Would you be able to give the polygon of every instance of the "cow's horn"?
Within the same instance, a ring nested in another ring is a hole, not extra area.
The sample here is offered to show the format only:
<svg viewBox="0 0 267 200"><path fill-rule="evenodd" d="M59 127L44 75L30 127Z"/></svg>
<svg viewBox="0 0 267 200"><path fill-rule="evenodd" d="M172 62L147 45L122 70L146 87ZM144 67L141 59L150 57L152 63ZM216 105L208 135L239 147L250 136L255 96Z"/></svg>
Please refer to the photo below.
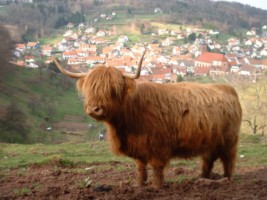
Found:
<svg viewBox="0 0 267 200"><path fill-rule="evenodd" d="M140 76L141 69L144 56L146 52L146 49L145 49L142 55L142 56L139 61L137 69L135 74L130 74L124 73L123 76L128 78L135 79L139 78Z"/></svg>
<svg viewBox="0 0 267 200"><path fill-rule="evenodd" d="M74 73L69 71L62 67L62 65L58 62L56 58L53 58L53 62L55 63L58 68L63 74L72 78L82 78L86 76L88 74L86 73Z"/></svg>

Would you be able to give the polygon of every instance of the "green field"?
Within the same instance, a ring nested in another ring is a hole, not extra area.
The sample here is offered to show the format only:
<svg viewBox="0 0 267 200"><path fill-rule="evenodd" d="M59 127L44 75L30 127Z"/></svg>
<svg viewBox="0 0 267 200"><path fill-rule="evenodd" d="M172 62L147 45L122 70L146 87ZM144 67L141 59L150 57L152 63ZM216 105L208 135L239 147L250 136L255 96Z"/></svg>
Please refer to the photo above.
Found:
<svg viewBox="0 0 267 200"><path fill-rule="evenodd" d="M45 164L50 163L57 162L63 165L74 165L87 163L98 162L120 161L124 161L128 160L124 157L117 157L111 154L109 150L109 146L107 142L89 142L85 143L81 143L77 144L71 143L67 143L55 145L50 145L38 144L30 145L12 144L8 144L0 143L0 169L23 167L34 164Z"/></svg>
<svg viewBox="0 0 267 200"><path fill-rule="evenodd" d="M67 143L54 145L36 144L31 145L13 144L8 144L0 143L0 169L23 167L30 165L37 164L59 163L62 165L74 165L98 162L108 162L113 161L128 162L130 158L113 155L110 151L108 142L96 141L98 142L74 143ZM267 147L266 140L264 143L264 137L262 136L241 135L238 152L238 159L237 166L267 166ZM191 166L193 167L197 165L196 159L188 160L179 159L171 161L171 165L180 165Z"/></svg>

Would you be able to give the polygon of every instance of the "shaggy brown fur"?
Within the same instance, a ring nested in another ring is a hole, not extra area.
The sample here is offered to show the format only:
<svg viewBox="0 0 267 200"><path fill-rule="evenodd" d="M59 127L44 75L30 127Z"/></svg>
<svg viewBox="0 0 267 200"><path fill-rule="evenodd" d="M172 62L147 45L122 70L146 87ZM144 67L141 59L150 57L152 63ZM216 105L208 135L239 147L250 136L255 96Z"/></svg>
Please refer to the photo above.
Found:
<svg viewBox="0 0 267 200"><path fill-rule="evenodd" d="M136 159L138 169L137 180L139 185L144 185L147 179L147 172L146 167L149 163L153 168L153 172L154 178L152 183L156 186L161 186L163 181L163 171L170 159L175 157L186 158L197 156L201 156L203 161L202 168L202 177L209 177L214 161L220 158L223 164L225 177L231 178L233 172L237 149L238 137L242 114L241 108L237 94L231 86L219 84L180 83L172 84L142 83L137 83L131 79L123 77L121 72L118 69L101 66L96 68L84 78L80 78L77 83L77 89L84 95L85 99L84 106L87 113L96 119L102 121L106 126L113 151L118 154L122 154ZM91 112L94 107L96 111Z"/></svg>

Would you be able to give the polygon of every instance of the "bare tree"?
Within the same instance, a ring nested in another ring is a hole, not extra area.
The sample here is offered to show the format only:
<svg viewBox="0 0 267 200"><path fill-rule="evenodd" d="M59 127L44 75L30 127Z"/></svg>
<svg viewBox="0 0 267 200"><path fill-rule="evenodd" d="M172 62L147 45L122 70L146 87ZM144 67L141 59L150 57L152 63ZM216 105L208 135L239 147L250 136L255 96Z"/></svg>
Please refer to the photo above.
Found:
<svg viewBox="0 0 267 200"><path fill-rule="evenodd" d="M243 106L243 120L250 130L251 134L260 134L264 135L267 130L267 85L263 83L258 83L250 87L243 86L243 91L241 95L241 98Z"/></svg>

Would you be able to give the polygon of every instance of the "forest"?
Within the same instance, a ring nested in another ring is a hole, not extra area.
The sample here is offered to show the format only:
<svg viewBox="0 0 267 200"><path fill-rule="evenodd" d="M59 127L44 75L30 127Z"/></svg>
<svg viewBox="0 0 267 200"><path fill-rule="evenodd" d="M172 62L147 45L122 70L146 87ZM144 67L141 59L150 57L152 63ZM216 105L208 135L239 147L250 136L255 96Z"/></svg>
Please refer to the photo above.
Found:
<svg viewBox="0 0 267 200"><path fill-rule="evenodd" d="M238 29L248 29L252 27L261 27L267 19L267 11L259 9L238 3L230 2L216 2L208 0L169 0L162 2L162 0L100 0L94 0L90 1L82 0L46 0L20 1L2 1L2 5L0 9L0 20L3 24L11 29L18 40L25 41L30 41L36 39L45 37L52 34L55 29L59 29L70 22L76 24L84 22L93 23L93 20L102 13L113 11L123 11L130 17L134 17L135 14L150 14L154 13L155 8L159 8L163 11L158 17L158 21L166 23L196 25L204 28L215 29L225 33L234 34L238 34Z"/></svg>

